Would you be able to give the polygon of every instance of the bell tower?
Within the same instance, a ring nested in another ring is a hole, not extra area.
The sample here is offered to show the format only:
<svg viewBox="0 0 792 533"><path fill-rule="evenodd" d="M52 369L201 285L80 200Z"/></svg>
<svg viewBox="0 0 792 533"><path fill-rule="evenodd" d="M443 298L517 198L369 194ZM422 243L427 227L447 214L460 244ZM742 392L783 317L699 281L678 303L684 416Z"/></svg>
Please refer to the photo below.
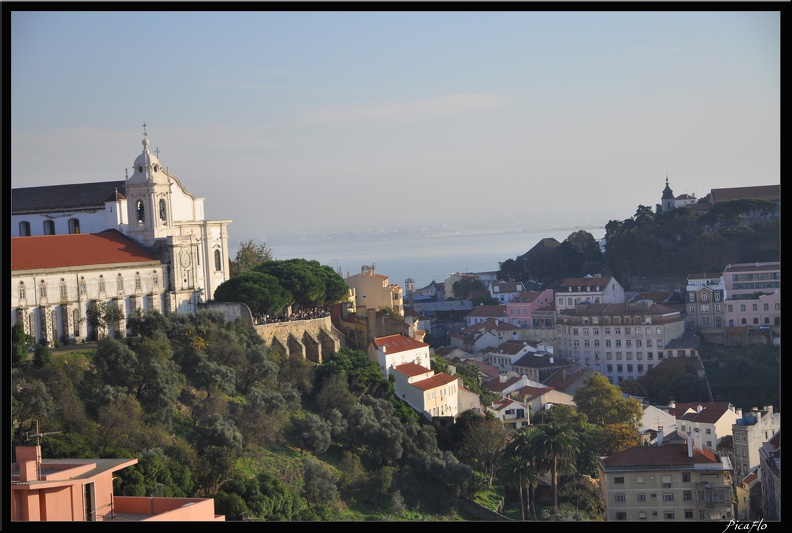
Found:
<svg viewBox="0 0 792 533"><path fill-rule="evenodd" d="M127 174L126 181L128 224L127 234L144 246L152 246L157 239L173 235L173 220L171 192L171 182L168 172L163 168L158 159L149 149L149 141L144 122L143 152L135 159L131 175Z"/></svg>

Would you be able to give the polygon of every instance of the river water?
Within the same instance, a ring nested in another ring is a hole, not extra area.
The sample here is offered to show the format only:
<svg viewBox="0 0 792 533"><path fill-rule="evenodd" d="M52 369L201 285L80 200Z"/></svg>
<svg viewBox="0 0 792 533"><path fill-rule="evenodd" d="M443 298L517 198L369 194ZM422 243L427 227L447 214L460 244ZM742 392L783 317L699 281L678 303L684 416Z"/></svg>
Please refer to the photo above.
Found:
<svg viewBox="0 0 792 533"><path fill-rule="evenodd" d="M389 277L390 282L404 287L406 278L414 278L416 288L422 288L434 281L442 282L453 273L499 271L499 263L509 259L515 259L529 250L544 238L554 238L562 243L574 230L566 229L539 233L524 231L432 237L369 239L345 242L319 243L314 242L280 241L267 245L272 251L274 259L282 260L296 258L315 260L324 265L330 266L344 277L360 273L361 267L374 265L375 273ZM604 236L604 229L587 230L597 241Z"/></svg>

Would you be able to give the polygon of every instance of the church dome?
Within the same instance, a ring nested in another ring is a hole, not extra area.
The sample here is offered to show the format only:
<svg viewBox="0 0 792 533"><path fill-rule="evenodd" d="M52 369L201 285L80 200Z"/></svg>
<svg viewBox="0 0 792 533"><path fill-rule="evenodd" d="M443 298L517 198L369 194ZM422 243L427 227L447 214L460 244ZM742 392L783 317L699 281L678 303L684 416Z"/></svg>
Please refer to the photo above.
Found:
<svg viewBox="0 0 792 533"><path fill-rule="evenodd" d="M168 183L168 178L157 157L152 154L149 149L149 140L145 136L142 142L143 146L143 151L135 160L132 174L128 180L132 183L146 183L153 182Z"/></svg>

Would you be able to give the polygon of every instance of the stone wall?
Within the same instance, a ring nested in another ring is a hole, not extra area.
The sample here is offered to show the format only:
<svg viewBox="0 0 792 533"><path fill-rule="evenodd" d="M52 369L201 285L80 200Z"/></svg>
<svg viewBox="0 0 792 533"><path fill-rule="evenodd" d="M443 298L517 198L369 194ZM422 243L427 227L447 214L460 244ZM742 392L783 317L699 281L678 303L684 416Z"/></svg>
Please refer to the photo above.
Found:
<svg viewBox="0 0 792 533"><path fill-rule="evenodd" d="M297 354L303 358L319 363L323 361L323 356L346 347L345 336L333 326L329 316L322 318L281 322L275 322L254 326L257 332L264 340L267 346L280 351L286 355Z"/></svg>

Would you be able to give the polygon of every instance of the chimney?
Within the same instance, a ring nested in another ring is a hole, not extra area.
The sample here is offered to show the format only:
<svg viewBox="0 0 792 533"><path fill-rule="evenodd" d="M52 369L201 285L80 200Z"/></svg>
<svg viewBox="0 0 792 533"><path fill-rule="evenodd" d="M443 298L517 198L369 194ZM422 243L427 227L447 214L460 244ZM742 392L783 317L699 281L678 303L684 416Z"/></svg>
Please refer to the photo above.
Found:
<svg viewBox="0 0 792 533"><path fill-rule="evenodd" d="M657 446L662 446L664 437L663 427L661 424L659 427L658 425L657 436Z"/></svg>
<svg viewBox="0 0 792 533"><path fill-rule="evenodd" d="M736 412L737 416L739 419L743 418L742 408L736 408Z"/></svg>
<svg viewBox="0 0 792 533"><path fill-rule="evenodd" d="M692 457L693 455L693 440L690 432L688 430L687 437L687 443L688 457Z"/></svg>
<svg viewBox="0 0 792 533"><path fill-rule="evenodd" d="M550 364L554 364L554 357L551 355L549 358L549 360Z"/></svg>
<svg viewBox="0 0 792 533"><path fill-rule="evenodd" d="M699 428L694 428L694 448L701 451L702 449L702 441L701 432Z"/></svg>
<svg viewBox="0 0 792 533"><path fill-rule="evenodd" d="M696 409L697 413L699 413L701 412L703 408L701 404L698 404Z"/></svg>
<svg viewBox="0 0 792 533"><path fill-rule="evenodd" d="M771 405L766 405L764 408L766 414L773 414L773 406Z"/></svg>

